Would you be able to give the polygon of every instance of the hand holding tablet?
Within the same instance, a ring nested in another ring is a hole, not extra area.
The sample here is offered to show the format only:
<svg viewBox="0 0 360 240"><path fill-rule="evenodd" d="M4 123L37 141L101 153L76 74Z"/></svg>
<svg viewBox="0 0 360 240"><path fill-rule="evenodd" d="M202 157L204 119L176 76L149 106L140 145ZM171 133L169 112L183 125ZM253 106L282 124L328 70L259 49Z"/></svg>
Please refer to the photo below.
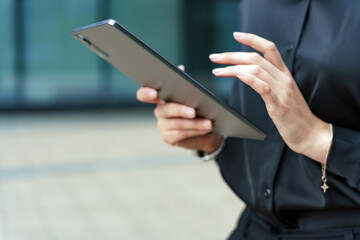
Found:
<svg viewBox="0 0 360 240"><path fill-rule="evenodd" d="M223 137L216 134L211 134L213 127L212 121L206 119L196 118L196 110L181 104L171 103L166 103L162 100L158 98L157 90L149 88L143 87L138 90L137 95L138 100L147 103L155 103L157 106L154 111L156 117L158 121L158 127L161 133L163 140L168 144L185 148L199 150L208 153L214 152L221 144ZM178 68L185 69L182 66Z"/></svg>
<svg viewBox="0 0 360 240"><path fill-rule="evenodd" d="M138 96L139 100L146 102L151 102L150 98L139 98L143 93L144 89L155 89L158 97L154 99L154 103L159 103L156 112L159 119L165 119L167 111L171 109L185 109L187 107L195 110L192 123L179 122L173 121L172 124L186 128L195 128L190 126L195 121L198 127L204 123L206 119L211 120L212 128L208 129L204 129L204 136L211 131L213 136L221 135L261 140L266 139L266 134L260 129L225 103L223 102L201 85L180 69L172 64L128 31L115 21L110 19L72 30L72 35L89 48L145 88L139 91ZM182 116L178 113L169 117L173 118L178 118ZM169 127L159 123L160 127ZM190 139L192 135L188 133Z"/></svg>

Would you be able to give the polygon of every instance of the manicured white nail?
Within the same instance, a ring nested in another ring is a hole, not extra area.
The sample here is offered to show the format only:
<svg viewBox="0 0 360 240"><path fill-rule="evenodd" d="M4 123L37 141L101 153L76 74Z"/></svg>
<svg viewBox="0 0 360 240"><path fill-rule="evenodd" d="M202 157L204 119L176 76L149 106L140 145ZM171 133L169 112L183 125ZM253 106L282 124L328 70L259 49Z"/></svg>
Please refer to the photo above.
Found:
<svg viewBox="0 0 360 240"><path fill-rule="evenodd" d="M206 129L210 129L212 126L212 122L209 120L207 120L203 122L203 127Z"/></svg>
<svg viewBox="0 0 360 240"><path fill-rule="evenodd" d="M233 33L234 37L239 39L244 37L244 33L240 32L235 32Z"/></svg>
<svg viewBox="0 0 360 240"><path fill-rule="evenodd" d="M219 60L221 56L220 54L212 54L208 56L210 57L209 58L212 60Z"/></svg>
<svg viewBox="0 0 360 240"><path fill-rule="evenodd" d="M213 69L212 72L214 75L221 74L219 73L223 72L223 68L216 68L218 69Z"/></svg>
<svg viewBox="0 0 360 240"><path fill-rule="evenodd" d="M151 98L156 98L157 94L158 93L154 90L150 90L149 92L148 90L148 96Z"/></svg>
<svg viewBox="0 0 360 240"><path fill-rule="evenodd" d="M194 109L188 108L187 107L186 111L185 111L187 116L192 117L196 114L195 113Z"/></svg>

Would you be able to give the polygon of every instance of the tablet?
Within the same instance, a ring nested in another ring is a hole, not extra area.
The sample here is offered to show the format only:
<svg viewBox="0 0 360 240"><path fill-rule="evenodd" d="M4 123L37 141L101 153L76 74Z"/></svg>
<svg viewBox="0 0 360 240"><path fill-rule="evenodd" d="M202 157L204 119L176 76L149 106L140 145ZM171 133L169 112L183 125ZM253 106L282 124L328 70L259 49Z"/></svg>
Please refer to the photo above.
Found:
<svg viewBox="0 0 360 240"><path fill-rule="evenodd" d="M264 140L267 136L265 132L218 98L186 73L171 63L138 38L132 34L117 22L114 20L110 19L89 25L74 29L71 34L78 40L130 78L142 86L153 88L159 90L159 98L169 102L174 102L186 105L195 108L199 117L209 119L214 122L213 132L221 135L258 140Z"/></svg>

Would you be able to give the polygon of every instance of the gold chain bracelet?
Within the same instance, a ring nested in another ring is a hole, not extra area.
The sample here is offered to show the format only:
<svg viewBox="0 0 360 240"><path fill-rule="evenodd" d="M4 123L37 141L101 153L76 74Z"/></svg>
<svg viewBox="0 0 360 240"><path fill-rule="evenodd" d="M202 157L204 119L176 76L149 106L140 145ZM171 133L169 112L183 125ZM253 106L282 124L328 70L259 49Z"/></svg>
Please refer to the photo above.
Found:
<svg viewBox="0 0 360 240"><path fill-rule="evenodd" d="M333 136L333 131L332 124L330 124L330 143L327 150L324 162L322 164L322 176L321 181L322 179L323 185L320 187L322 188L324 193L326 193L326 192L329 187L326 182L327 182L326 172L326 168L328 156L331 148Z"/></svg>

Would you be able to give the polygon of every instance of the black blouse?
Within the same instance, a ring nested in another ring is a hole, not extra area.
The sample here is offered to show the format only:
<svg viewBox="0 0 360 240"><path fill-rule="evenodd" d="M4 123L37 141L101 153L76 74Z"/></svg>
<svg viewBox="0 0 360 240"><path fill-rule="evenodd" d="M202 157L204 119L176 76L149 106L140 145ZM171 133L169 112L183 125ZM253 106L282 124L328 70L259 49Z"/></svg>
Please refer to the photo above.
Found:
<svg viewBox="0 0 360 240"><path fill-rule="evenodd" d="M228 138L218 161L221 172L225 180L235 193L254 211L288 228L305 229L316 229L337 227L360 226L360 0L243 0L239 6L240 31L256 34L272 41L276 44L285 62L314 114L325 121L333 124L333 141L327 164L328 190L325 194L321 188L321 165L305 156L293 152L285 144L267 113L264 103L260 96L239 80L235 80L230 104L269 134L267 141L258 141L233 138ZM255 51L248 47L242 46L240 51Z"/></svg>

